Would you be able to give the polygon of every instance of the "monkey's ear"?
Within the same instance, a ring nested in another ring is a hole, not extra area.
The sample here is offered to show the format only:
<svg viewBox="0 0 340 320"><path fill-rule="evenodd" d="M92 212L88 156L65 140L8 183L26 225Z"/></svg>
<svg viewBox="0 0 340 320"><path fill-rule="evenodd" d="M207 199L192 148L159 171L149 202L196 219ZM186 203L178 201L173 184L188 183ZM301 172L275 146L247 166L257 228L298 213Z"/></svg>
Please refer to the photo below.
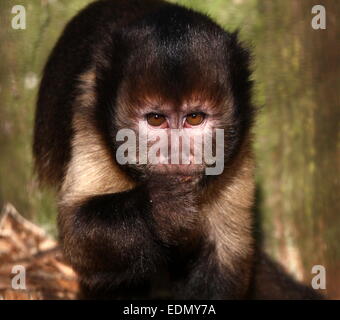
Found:
<svg viewBox="0 0 340 320"><path fill-rule="evenodd" d="M95 65L97 82L98 82L98 88L103 88L99 84L103 84L106 82L110 82L113 86L118 85L115 83L119 83L122 78L123 72L123 63L126 58L128 50L127 45L123 45L126 43L123 39L121 33L117 32L113 32L105 35L103 40L97 48L95 48L96 53L94 57L94 63Z"/></svg>
<svg viewBox="0 0 340 320"><path fill-rule="evenodd" d="M253 58L250 49L252 49L250 45L243 42L240 38L240 30L236 29L234 32L230 33L229 43L229 47L231 51L230 61L233 62L231 66L235 72L234 76L240 76L235 78L235 80L242 81L242 80L246 82L250 79L252 73L251 69L251 65ZM239 85L243 83L240 81ZM238 73L239 70L242 73Z"/></svg>
<svg viewBox="0 0 340 320"><path fill-rule="evenodd" d="M96 77L96 83L95 88L97 100L96 107L97 105L96 120L101 132L103 132L106 138L111 140L112 119L115 119L115 106L118 93L118 89L123 79L125 66L128 55L128 48L120 32L113 32L106 34L104 41L101 42L100 47L96 48L96 54L94 57L94 61Z"/></svg>
<svg viewBox="0 0 340 320"><path fill-rule="evenodd" d="M240 39L239 30L235 30L228 38L227 48L229 49L227 55L227 61L230 83L234 99L235 108L237 111L238 116L240 120L239 126L242 128L250 128L253 122L255 112L255 108L252 102L252 90L253 86L251 65L252 61L252 56L247 46Z"/></svg>
<svg viewBox="0 0 340 320"><path fill-rule="evenodd" d="M229 53L228 55L229 59L228 63L232 77L233 87L234 90L238 90L242 92L246 91L247 93L251 88L252 84L251 77L252 72L251 69L252 56L248 47L245 43L240 40L239 30L237 30L230 34L228 43Z"/></svg>

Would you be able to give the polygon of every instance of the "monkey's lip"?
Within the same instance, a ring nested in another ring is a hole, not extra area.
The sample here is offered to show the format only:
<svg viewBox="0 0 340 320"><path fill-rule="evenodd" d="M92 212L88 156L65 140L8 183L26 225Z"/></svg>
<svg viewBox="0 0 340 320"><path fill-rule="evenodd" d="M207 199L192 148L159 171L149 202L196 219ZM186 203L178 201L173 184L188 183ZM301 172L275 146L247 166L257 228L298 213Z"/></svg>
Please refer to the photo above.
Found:
<svg viewBox="0 0 340 320"><path fill-rule="evenodd" d="M188 177L202 172L205 168L206 167L201 164L159 164L155 165L150 165L149 167L150 171L159 173L170 174L174 174L179 175L184 177Z"/></svg>

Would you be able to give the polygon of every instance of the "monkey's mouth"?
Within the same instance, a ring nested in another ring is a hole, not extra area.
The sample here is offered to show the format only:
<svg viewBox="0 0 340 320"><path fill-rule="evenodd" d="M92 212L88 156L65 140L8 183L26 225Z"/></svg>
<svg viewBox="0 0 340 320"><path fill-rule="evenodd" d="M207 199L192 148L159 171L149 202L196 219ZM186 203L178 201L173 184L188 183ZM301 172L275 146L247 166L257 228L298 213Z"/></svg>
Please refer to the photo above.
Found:
<svg viewBox="0 0 340 320"><path fill-rule="evenodd" d="M148 165L148 170L152 173L163 174L167 174L185 176L190 176L199 174L203 172L205 168L206 167L202 164L194 164L190 163L192 164L156 164Z"/></svg>

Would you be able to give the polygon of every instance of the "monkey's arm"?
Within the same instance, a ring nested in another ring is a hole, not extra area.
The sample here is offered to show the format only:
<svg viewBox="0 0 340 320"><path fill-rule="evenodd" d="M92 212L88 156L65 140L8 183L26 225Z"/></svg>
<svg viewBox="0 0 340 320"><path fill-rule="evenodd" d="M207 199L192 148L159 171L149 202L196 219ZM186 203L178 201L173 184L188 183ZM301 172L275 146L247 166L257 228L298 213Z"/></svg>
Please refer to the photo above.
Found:
<svg viewBox="0 0 340 320"><path fill-rule="evenodd" d="M221 264L214 248L214 245L206 241L201 251L191 265L189 274L177 283L177 290L180 299L204 299L208 300L243 299L246 297L249 285L249 276L247 270L248 261L233 261L236 265L234 269Z"/></svg>
<svg viewBox="0 0 340 320"><path fill-rule="evenodd" d="M310 300L325 299L325 297L319 292L311 287L297 281L289 274L285 271L283 267L273 260L262 250L258 250L256 257L254 272L254 276L250 298L257 300L303 300Z"/></svg>
<svg viewBox="0 0 340 320"><path fill-rule="evenodd" d="M158 255L159 250L153 236L149 200L145 187L138 187L132 190L119 193L102 195L93 197L77 205L61 207L58 219L61 240L66 257L79 274L81 285L91 291L86 293L87 297L96 296L115 296L115 291L122 293L120 289L143 286L155 269L156 263L159 259Z"/></svg>

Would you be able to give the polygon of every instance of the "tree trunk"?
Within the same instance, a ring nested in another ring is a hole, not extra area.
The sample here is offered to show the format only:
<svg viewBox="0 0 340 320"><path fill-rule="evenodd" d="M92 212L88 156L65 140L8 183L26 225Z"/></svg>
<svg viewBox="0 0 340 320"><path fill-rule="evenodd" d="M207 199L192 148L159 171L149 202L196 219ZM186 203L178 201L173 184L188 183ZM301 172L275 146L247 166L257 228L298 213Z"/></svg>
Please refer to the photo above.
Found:
<svg viewBox="0 0 340 320"><path fill-rule="evenodd" d="M340 2L330 0L317 2L326 8L327 30L314 30L311 25L313 1L290 0L292 1L259 1L259 18L262 23L262 28L256 44L258 95L258 100L263 107L259 115L256 133L256 147L258 158L259 205L260 219L265 234L264 243L266 249L287 267L295 275L309 283L314 275L311 272L313 265L322 265L326 268L327 290L330 297L340 298L340 245L339 168L339 128L340 118L339 91L340 87L339 52L339 28L336 19L340 12Z"/></svg>

